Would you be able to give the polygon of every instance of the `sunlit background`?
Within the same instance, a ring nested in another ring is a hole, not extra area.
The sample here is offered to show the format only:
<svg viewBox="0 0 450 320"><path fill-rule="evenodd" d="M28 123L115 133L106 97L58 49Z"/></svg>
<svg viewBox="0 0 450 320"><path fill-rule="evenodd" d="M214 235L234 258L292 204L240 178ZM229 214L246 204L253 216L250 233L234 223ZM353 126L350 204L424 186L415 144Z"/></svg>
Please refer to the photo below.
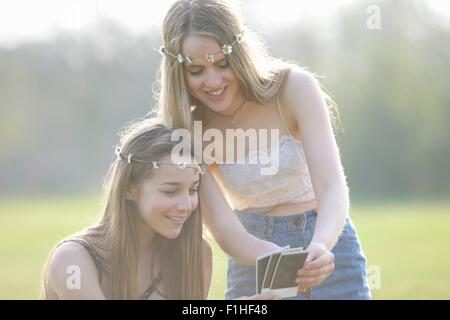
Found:
<svg viewBox="0 0 450 320"><path fill-rule="evenodd" d="M372 294L375 299L450 299L450 257L447 253L450 242L450 49L450 2L442 0L415 1L405 0L379 1L352 1L246 0L238 2L245 23L262 35L274 56L293 61L321 76L321 81L337 102L342 125L337 127L336 133L351 192L352 214L368 260ZM40 273L47 254L58 240L94 221L98 214L102 180L111 161L119 128L129 121L144 116L152 109L154 88L160 57L156 50L161 44L160 26L171 1L66 1L62 0L18 1L0 1L0 299L38 298ZM214 272L210 298L223 299L226 267L224 255L211 239L214 249ZM380 29L372 29L367 26L373 4L380 10Z"/></svg>
<svg viewBox="0 0 450 320"><path fill-rule="evenodd" d="M163 19L164 14L170 5L171 1L157 1L135 0L128 2L117 0L41 0L37 2L25 0L8 1L2 0L0 4L0 43L4 46L13 46L26 41L50 39L59 31L72 31L76 33L89 30L101 19L112 19L135 34L146 35L154 27L159 27ZM275 1L269 0L234 1L241 7L246 19L259 24L278 26L288 26L292 23L296 23L304 17L308 17L315 20L333 20L339 9L354 5L355 0L317 0L313 1L281 0ZM450 4L445 0L427 0L427 5L443 16L449 24ZM376 0L367 4L377 4Z"/></svg>

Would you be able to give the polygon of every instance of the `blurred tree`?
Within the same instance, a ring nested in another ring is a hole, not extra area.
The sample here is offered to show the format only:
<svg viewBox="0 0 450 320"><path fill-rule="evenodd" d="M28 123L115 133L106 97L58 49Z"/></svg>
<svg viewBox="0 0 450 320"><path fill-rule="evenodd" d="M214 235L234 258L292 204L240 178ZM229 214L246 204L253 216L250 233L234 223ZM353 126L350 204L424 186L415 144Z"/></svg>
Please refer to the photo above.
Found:
<svg viewBox="0 0 450 320"><path fill-rule="evenodd" d="M326 76L322 81L334 97L338 105L345 134L338 130L338 139L353 197L447 197L450 193L450 79L450 32L438 14L421 1L376 1L381 13L381 30L370 30L366 27L367 9L372 1L358 1L344 7L329 21L316 21L306 17L293 26L277 27L253 20L248 21L266 40L273 55L295 61L317 74ZM113 146L117 141L117 131L125 123L148 113L152 107L152 91L160 58L156 50L162 41L159 32L155 27L146 37L136 37L112 21L102 20L91 31L81 34L60 33L50 42L27 43L12 49L0 48L0 190L1 194L60 192L86 192L98 190L108 164L113 158Z"/></svg>

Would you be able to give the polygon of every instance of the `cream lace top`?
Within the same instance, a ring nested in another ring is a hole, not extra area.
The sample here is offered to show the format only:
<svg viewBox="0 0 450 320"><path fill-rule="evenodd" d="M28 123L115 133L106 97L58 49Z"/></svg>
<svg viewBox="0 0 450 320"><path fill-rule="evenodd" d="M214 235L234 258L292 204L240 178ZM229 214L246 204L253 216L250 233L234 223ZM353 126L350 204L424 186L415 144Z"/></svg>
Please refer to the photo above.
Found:
<svg viewBox="0 0 450 320"><path fill-rule="evenodd" d="M278 99L277 106L284 126L289 134L280 137L279 144L268 150L268 157L272 156L273 152L279 152L279 162L278 173L271 175L261 175L261 167L268 167L268 165L257 161L257 164L251 164L250 160L255 157L258 161L258 151L249 152L246 159L245 164L224 164L218 165L218 174L214 175L218 184L231 208L238 211L242 211L265 212L278 205L283 204L308 202L314 200L315 196L303 148L301 141L292 136L285 122Z"/></svg>

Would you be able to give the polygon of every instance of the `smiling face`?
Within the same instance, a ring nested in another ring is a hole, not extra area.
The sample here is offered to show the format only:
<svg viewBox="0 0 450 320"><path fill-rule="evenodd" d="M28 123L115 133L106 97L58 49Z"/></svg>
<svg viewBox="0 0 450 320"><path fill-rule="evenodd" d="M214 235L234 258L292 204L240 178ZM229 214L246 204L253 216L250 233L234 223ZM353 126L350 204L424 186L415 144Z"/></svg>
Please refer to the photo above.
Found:
<svg viewBox="0 0 450 320"><path fill-rule="evenodd" d="M182 46L182 55L192 57L192 63L184 62L185 80L190 94L213 111L221 113L225 115L233 114L233 109L238 108L244 98L239 85L239 81L227 60L227 58L221 51L221 47L217 41L211 38L199 35L189 34L183 39ZM214 64L205 59L206 54L217 53Z"/></svg>
<svg viewBox="0 0 450 320"><path fill-rule="evenodd" d="M184 224L198 205L198 195L199 173L192 168L181 169L175 166L165 165L160 165L151 178L144 180L139 186L135 199L141 219L155 232L169 239L174 239L178 237ZM172 163L170 154L161 158L159 162L166 163ZM190 159L185 162L190 162Z"/></svg>

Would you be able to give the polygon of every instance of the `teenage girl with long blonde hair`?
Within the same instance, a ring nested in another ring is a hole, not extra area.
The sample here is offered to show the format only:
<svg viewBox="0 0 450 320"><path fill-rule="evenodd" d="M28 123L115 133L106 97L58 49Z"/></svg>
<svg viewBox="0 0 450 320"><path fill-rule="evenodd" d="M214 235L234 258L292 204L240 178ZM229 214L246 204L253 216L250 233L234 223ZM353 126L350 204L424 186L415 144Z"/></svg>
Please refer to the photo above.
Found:
<svg viewBox="0 0 450 320"><path fill-rule="evenodd" d="M246 163L222 164L229 151L226 147L234 142L225 140L222 147L210 158L200 191L205 223L220 246L229 256L226 298L255 294L255 261L258 256L285 245L308 248L309 254L305 267L298 272L298 299L370 299L366 276L366 262L356 230L349 215L349 193L332 127L333 104L313 75L292 63L287 63L269 56L257 34L243 25L241 17L227 0L180 0L174 2L166 14L162 28L163 43L157 108L157 116L170 125L193 130L195 121L201 121L203 132L209 129L219 130L225 138L227 129L257 130L268 129L281 131L279 144L271 145L268 150L279 156L279 171L274 175L260 175L262 165L248 164L261 150L246 149Z"/></svg>

